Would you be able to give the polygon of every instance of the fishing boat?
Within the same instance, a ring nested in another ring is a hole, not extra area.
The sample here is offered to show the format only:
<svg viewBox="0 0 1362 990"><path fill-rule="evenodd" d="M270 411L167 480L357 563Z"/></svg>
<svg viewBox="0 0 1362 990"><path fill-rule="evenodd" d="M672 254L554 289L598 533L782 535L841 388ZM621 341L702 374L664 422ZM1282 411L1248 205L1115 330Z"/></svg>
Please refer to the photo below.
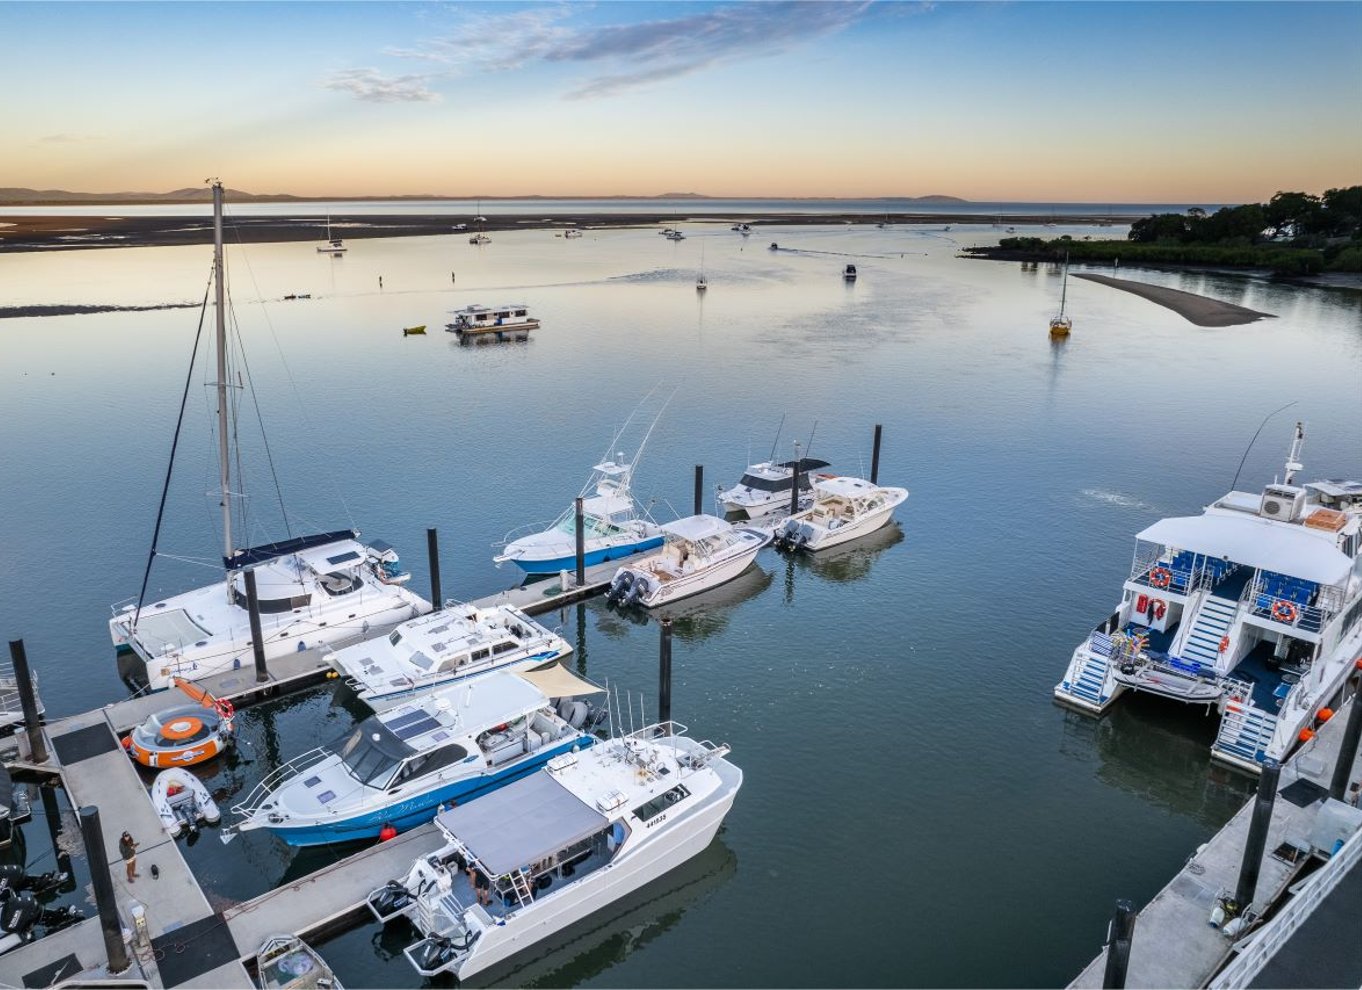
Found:
<svg viewBox="0 0 1362 990"><path fill-rule="evenodd" d="M606 596L607 603L627 607L637 604L647 609L673 602L718 586L738 576L751 566L761 548L771 541L770 533L751 528L737 527L718 517L702 514L683 518L661 526L665 542L659 551L620 568L614 576Z"/></svg>
<svg viewBox="0 0 1362 990"><path fill-rule="evenodd" d="M843 276L845 281L850 282L856 281L857 277L857 270L855 264L847 264L843 270Z"/></svg>
<svg viewBox="0 0 1362 990"><path fill-rule="evenodd" d="M573 652L566 640L544 627L515 606L503 605L484 608L453 602L436 612L403 623L385 637L375 638L327 655L324 659L339 671L360 699L376 711L382 711L449 684L496 670L533 669L553 665Z"/></svg>
<svg viewBox="0 0 1362 990"><path fill-rule="evenodd" d="M710 845L731 808L743 779L742 771L728 760L729 746L692 740L680 723L663 722L551 760L546 768L477 802L441 812L434 821L446 843L435 852L417 859L408 872L369 893L367 907L382 924L404 917L422 937L403 951L419 975L429 978L446 972L465 980L585 918L697 856Z"/></svg>
<svg viewBox="0 0 1362 990"><path fill-rule="evenodd" d="M207 761L223 752L232 744L234 736L234 708L229 700L215 698L205 690L180 678L173 678L174 685L193 699L197 704L174 706L152 714L122 739L122 745L133 760L150 768L193 765Z"/></svg>
<svg viewBox="0 0 1362 990"><path fill-rule="evenodd" d="M481 338L503 340L525 340L530 332L540 326L540 320L529 315L525 304L510 304L494 307L471 305L450 312L454 318L446 326L445 330L468 340Z"/></svg>
<svg viewBox="0 0 1362 990"><path fill-rule="evenodd" d="M791 488L798 483L800 493L811 493L809 473L828 466L829 462L800 456L800 443L795 443L796 459L778 464L774 459L784 421L783 415L767 462L749 465L736 486L719 492L718 498L725 512L748 518L754 518L789 509L791 502ZM807 502L805 495L801 494L800 499ZM811 434L809 447L813 438Z"/></svg>
<svg viewBox="0 0 1362 990"><path fill-rule="evenodd" d="M236 432L230 421L236 405L232 387L238 376L228 366L228 355L240 349L228 346L226 327L226 291L223 260L222 185L214 181L214 259L218 481L225 578L214 584L147 604L144 599L151 566L157 554L161 518L159 513L140 594L114 606L109 628L123 679L136 690L168 688L174 677L195 680L253 662L247 575L253 573L266 660L309 647L342 644L387 632L394 624L430 610L430 604L402 586L411 576L402 570L396 550L381 540L359 543L359 531L345 530L296 537L246 549L237 547L233 533L246 531L246 498L232 476Z"/></svg>
<svg viewBox="0 0 1362 990"><path fill-rule="evenodd" d="M343 986L324 959L305 942L296 936L288 934L279 934L267 938L256 952L256 967L262 987L266 990L343 990Z"/></svg>
<svg viewBox="0 0 1362 990"><path fill-rule="evenodd" d="M418 335L426 335L426 325L419 325L417 326L403 328L402 332L403 336Z"/></svg>
<svg viewBox="0 0 1362 990"><path fill-rule="evenodd" d="M554 756L591 746L595 711L572 698L601 690L558 667L537 673L496 672L443 689L369 717L341 738L298 756L267 776L231 811L238 816L235 832L266 828L293 847L382 838L428 822L441 804L470 802L538 769ZM550 686L560 700L554 703L531 679Z"/></svg>
<svg viewBox="0 0 1362 990"><path fill-rule="evenodd" d="M326 239L324 243L316 247L316 252L334 255L339 255L348 251L341 238L332 236L330 218L328 214L326 221Z"/></svg>
<svg viewBox="0 0 1362 990"><path fill-rule="evenodd" d="M197 832L200 821L211 826L220 822L220 812L204 784L192 773L181 767L170 767L157 774L150 791L150 799L157 812L163 827L173 839L186 830L191 834Z"/></svg>
<svg viewBox="0 0 1362 990"><path fill-rule="evenodd" d="M1281 761L1311 734L1322 709L1332 702L1362 655L1362 481L1330 480L1296 484L1305 430L1297 423L1282 478L1255 492L1231 490L1195 516L1164 518L1137 534L1134 561L1117 608L1078 645L1053 695L1064 704L1092 715L1104 712L1128 689L1185 702L1215 707L1221 722L1210 753L1217 760L1255 772L1266 758Z"/></svg>
<svg viewBox="0 0 1362 990"><path fill-rule="evenodd" d="M775 533L774 544L780 548L815 552L843 544L873 532L890 522L894 509L909 496L906 488L882 487L863 479L840 476L829 478L817 478L813 484L813 504L809 509L793 514L782 523Z"/></svg>
<svg viewBox="0 0 1362 990"><path fill-rule="evenodd" d="M1062 281L1061 304L1058 314L1051 319L1049 325L1049 333L1052 338L1065 338L1071 333L1072 321L1065 314L1067 291L1068 263L1068 256L1066 252Z"/></svg>

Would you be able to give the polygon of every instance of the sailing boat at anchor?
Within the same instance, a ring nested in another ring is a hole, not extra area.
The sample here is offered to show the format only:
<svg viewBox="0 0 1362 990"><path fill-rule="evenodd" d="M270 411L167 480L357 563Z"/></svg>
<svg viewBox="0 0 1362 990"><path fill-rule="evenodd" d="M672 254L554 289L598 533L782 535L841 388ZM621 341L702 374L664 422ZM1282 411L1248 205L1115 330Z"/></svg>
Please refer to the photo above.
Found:
<svg viewBox="0 0 1362 990"><path fill-rule="evenodd" d="M1060 312L1050 320L1049 333L1052 339L1067 338L1071 332L1072 322L1065 314L1065 307L1067 291L1067 282L1069 262L1069 257L1066 251L1063 275Z"/></svg>
<svg viewBox="0 0 1362 990"><path fill-rule="evenodd" d="M348 250L340 237L333 237L331 230L329 213L326 222L326 242L316 247L316 252L334 255L343 254Z"/></svg>
<svg viewBox="0 0 1362 990"><path fill-rule="evenodd" d="M266 660L312 647L339 647L388 632L391 627L431 610L429 603L403 586L409 579L392 547L381 540L359 543L359 532L351 529L296 537L252 548L237 548L233 541L233 506L243 496L232 488L233 434L229 427L229 384L234 380L227 364L226 303L223 253L223 185L213 181L217 431L224 579L211 585L148 604L144 600L151 565L156 557L161 518L159 513L140 595L114 607L109 631L117 652L120 676L137 691L168 688L176 677L192 681L253 662L253 648L248 596L257 598L261 638Z"/></svg>

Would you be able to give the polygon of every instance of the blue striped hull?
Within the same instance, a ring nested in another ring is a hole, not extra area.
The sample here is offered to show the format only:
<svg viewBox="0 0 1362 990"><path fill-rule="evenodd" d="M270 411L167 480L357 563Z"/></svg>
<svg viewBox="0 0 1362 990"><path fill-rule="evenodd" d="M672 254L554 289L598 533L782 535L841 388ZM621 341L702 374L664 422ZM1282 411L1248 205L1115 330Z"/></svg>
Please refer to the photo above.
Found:
<svg viewBox="0 0 1362 990"><path fill-rule="evenodd" d="M587 567L613 560L617 560L659 547L663 542L662 535L633 543L627 543L585 551L584 562ZM528 574L555 574L565 570L574 570L576 566L576 553L550 559L536 560L517 558L513 562Z"/></svg>
<svg viewBox="0 0 1362 990"><path fill-rule="evenodd" d="M440 804L464 803L495 790L536 771L552 758L577 746L584 748L595 740L590 736L581 736L542 750L496 771L468 777L423 794L380 808L370 809L349 818L329 822L323 825L267 826L268 830L279 836L289 845L298 847L375 840L385 825L391 825L401 832L432 821Z"/></svg>

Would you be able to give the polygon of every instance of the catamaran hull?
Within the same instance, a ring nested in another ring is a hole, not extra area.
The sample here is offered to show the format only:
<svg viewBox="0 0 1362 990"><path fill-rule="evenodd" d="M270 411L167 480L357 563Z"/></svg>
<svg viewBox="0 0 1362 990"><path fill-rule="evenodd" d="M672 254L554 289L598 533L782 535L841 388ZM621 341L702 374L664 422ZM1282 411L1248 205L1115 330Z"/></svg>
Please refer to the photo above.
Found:
<svg viewBox="0 0 1362 990"><path fill-rule="evenodd" d="M428 823L432 820L440 804L465 803L535 772L554 756L590 744L589 739L573 738L559 745L538 751L530 758L494 773L458 780L439 788L394 804L368 808L350 817L321 824L261 825L291 846L302 847L353 841L371 841L378 838L385 825L391 825L400 832Z"/></svg>
<svg viewBox="0 0 1362 990"><path fill-rule="evenodd" d="M503 961L577 922L685 863L711 845L738 792L735 786L697 813L694 820L686 823L686 836L673 842L653 848L641 847L635 855L601 868L561 895L538 902L504 924L485 929L474 943L467 956L452 970L461 980L466 979Z"/></svg>
<svg viewBox="0 0 1362 990"><path fill-rule="evenodd" d="M633 542L589 549L584 554L585 567L614 560L619 560L646 551L654 549L662 545L664 537L660 536ZM536 559L526 556L517 556L508 558L527 574L555 574L561 571L574 569L576 565L575 550L573 553Z"/></svg>

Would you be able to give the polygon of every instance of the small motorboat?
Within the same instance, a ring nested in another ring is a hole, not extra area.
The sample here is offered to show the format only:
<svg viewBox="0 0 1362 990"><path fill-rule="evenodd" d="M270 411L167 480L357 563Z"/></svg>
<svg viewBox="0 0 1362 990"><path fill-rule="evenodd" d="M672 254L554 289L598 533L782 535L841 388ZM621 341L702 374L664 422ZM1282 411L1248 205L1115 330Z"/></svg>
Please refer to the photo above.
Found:
<svg viewBox="0 0 1362 990"><path fill-rule="evenodd" d="M773 251L779 250L778 242L772 242L769 249Z"/></svg>
<svg viewBox="0 0 1362 990"><path fill-rule="evenodd" d="M426 335L426 325L419 325L417 326L403 328L402 332L403 336L418 335Z"/></svg>
<svg viewBox="0 0 1362 990"><path fill-rule="evenodd" d="M204 784L192 773L181 767L169 767L158 774L151 788L150 797L164 828L171 837L177 837L186 830L191 834L197 832L200 821L212 826L220 822L220 812Z"/></svg>
<svg viewBox="0 0 1362 990"><path fill-rule="evenodd" d="M606 595L606 603L627 607L634 605L650 608L703 592L737 577L752 564L761 548L771 541L770 533L751 528L738 528L718 517L700 514L680 519L662 526L666 541L659 551L617 571Z"/></svg>
<svg viewBox="0 0 1362 990"><path fill-rule="evenodd" d="M192 765L209 760L223 751L231 744L234 730L234 709L230 701L216 699L206 691L179 678L174 678L174 685L196 700L198 704L173 707L153 714L121 741L130 757L145 766L154 768Z"/></svg>
<svg viewBox="0 0 1362 990"><path fill-rule="evenodd" d="M261 986L268 990L342 990L342 985L322 957L305 942L296 936L281 934L268 937L262 944L256 954L256 964Z"/></svg>
<svg viewBox="0 0 1362 990"><path fill-rule="evenodd" d="M814 501L810 509L791 515L776 529L773 542L777 549L818 551L842 544L875 531L889 522L895 508L909 496L906 488L882 487L866 480L841 476L830 478L820 478L813 483Z"/></svg>

